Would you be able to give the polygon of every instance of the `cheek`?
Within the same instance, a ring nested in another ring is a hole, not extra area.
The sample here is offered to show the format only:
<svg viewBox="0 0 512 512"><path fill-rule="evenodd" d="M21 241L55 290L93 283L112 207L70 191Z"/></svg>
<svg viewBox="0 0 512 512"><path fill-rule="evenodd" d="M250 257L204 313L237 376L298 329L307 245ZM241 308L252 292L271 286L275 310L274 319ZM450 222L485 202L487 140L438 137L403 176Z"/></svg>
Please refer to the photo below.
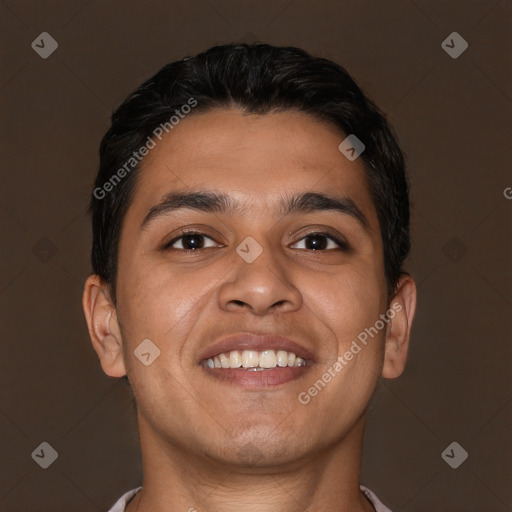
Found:
<svg viewBox="0 0 512 512"><path fill-rule="evenodd" d="M126 329L122 337L129 347L134 347L144 339L149 338L161 349L164 355L172 360L179 359L181 350L187 345L186 340L195 332L196 324L206 325L208 319L200 318L206 314L215 315L216 310L215 293L220 284L219 280L226 272L225 264L210 265L199 271L193 271L189 269L179 269L165 261L156 262L141 258L138 263L136 257L124 271L118 282L123 284L119 287L118 297L120 309Z"/></svg>
<svg viewBox="0 0 512 512"><path fill-rule="evenodd" d="M124 324L129 329L128 336L145 337L156 340L162 338L182 322L193 309L195 303L198 299L200 293L197 289L199 282L199 277L193 274L179 275L172 273L168 265L150 265L146 262L137 263L134 258L133 264L125 268L123 273L119 273L118 284L118 298L120 314L126 320Z"/></svg>
<svg viewBox="0 0 512 512"><path fill-rule="evenodd" d="M314 313L321 317L335 337L333 344L334 348L322 362L318 378L327 378L330 382L326 387L326 392L322 391L324 403L329 403L337 410L348 408L362 408L367 402L376 384L376 377L379 373L384 344L385 328L375 332L374 328L385 308L383 301L384 292L381 281L378 277L368 273L347 270L332 278L322 282L323 286L316 287L308 301L315 305Z"/></svg>
<svg viewBox="0 0 512 512"><path fill-rule="evenodd" d="M306 304L336 335L340 344L350 343L351 339L364 329L374 324L382 311L384 292L382 282L377 273L366 267L347 266L335 273L322 277L309 275L304 276L300 288Z"/></svg>

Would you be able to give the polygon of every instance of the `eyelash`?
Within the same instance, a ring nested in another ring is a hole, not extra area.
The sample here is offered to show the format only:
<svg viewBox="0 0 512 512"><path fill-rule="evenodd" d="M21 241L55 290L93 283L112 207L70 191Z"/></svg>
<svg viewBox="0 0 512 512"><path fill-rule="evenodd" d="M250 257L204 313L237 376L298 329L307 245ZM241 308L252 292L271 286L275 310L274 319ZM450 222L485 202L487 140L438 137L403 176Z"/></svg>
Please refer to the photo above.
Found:
<svg viewBox="0 0 512 512"><path fill-rule="evenodd" d="M215 239L200 231L190 230L186 230L179 233L181 234L165 244L162 248L162 250L173 250L190 253L196 252L208 248L190 249L180 249L172 248L172 245L187 235L200 235L211 240ZM310 236L316 235L320 235L333 241L340 247L337 248L347 251L351 248L348 243L338 238L327 232L318 231L315 231L304 234L295 244ZM318 252L326 252L331 251L334 249L323 249ZM316 252L319 250L307 249L299 249L312 252Z"/></svg>

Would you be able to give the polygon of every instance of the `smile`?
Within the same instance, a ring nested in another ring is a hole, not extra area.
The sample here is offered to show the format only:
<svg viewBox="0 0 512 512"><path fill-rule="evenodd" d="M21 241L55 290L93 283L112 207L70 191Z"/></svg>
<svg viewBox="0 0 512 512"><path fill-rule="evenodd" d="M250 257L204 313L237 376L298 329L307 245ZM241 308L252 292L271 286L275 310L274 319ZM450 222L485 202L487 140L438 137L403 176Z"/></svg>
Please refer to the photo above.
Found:
<svg viewBox="0 0 512 512"><path fill-rule="evenodd" d="M202 361L203 366L210 368L227 369L241 369L249 371L260 371L288 367L302 367L307 365L307 360L298 356L293 352L282 350L275 350L271 349L262 351L250 350L233 350L229 352L225 352L206 359Z"/></svg>

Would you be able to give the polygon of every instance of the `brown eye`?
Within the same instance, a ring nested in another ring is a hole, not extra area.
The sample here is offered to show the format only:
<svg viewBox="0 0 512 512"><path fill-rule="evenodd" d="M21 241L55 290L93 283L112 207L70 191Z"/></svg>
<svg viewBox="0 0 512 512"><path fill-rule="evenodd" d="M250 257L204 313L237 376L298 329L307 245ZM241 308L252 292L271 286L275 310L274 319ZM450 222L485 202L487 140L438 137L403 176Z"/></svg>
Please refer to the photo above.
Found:
<svg viewBox="0 0 512 512"><path fill-rule="evenodd" d="M213 239L202 233L194 232L189 233L185 233L175 238L165 245L164 249L184 250L189 251L194 251L199 249L203 249L209 247L214 247L219 246ZM214 243L210 245L206 245L206 240L209 240Z"/></svg>
<svg viewBox="0 0 512 512"><path fill-rule="evenodd" d="M340 248L345 249L347 248L347 244L339 240L331 235L326 233L319 233L310 233L294 244L296 246L303 243L304 247L295 247L295 248L308 250L319 251L331 250Z"/></svg>

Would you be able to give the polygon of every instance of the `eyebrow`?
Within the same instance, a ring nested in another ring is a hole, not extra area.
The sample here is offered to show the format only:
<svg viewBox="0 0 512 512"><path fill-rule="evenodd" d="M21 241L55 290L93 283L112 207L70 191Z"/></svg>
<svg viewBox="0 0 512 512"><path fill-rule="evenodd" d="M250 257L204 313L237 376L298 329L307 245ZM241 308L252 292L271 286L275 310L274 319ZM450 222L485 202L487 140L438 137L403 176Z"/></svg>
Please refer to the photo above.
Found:
<svg viewBox="0 0 512 512"><path fill-rule="evenodd" d="M248 211L247 206L235 200L226 193L204 190L182 192L176 191L166 194L159 203L151 208L141 223L139 230L146 228L150 222L162 216L170 214L180 209L190 209L208 213L216 213L232 215L242 215ZM335 196L317 192L307 192L283 197L278 207L273 213L277 216L284 216L295 213L309 213L332 210L349 216L358 221L365 231L369 231L370 227L368 220L351 198Z"/></svg>

